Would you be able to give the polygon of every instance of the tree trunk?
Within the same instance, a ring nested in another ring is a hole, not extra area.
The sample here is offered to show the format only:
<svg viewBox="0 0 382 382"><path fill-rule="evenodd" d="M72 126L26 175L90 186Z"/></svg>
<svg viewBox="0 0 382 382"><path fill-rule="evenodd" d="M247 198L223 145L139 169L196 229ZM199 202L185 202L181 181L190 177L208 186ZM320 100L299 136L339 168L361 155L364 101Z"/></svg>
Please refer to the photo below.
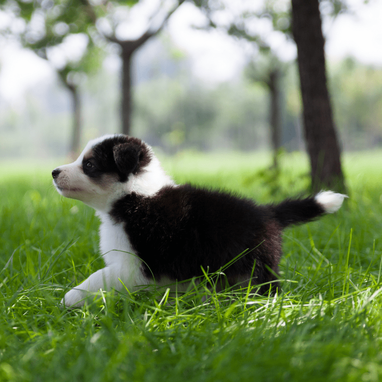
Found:
<svg viewBox="0 0 382 382"><path fill-rule="evenodd" d="M72 97L72 132L70 148L70 156L75 159L79 153L80 149L80 142L82 126L81 121L81 105L77 87L74 85L64 82L69 90Z"/></svg>
<svg viewBox="0 0 382 382"><path fill-rule="evenodd" d="M270 116L269 114L271 143L273 152L273 167L276 168L278 167L278 154L281 147L281 126L280 103L280 71L277 69L272 69L269 74L268 86L270 94Z"/></svg>
<svg viewBox="0 0 382 382"><path fill-rule="evenodd" d="M131 128L132 97L131 70L131 62L133 53L147 41L154 36L161 30L168 19L185 0L178 0L177 4L166 15L162 20L160 25L153 29L151 24L149 27L141 36L134 40L121 40L114 36L109 36L107 37L110 42L116 43L121 47L122 69L122 92L121 103L122 125L122 133L128 135L130 134Z"/></svg>
<svg viewBox="0 0 382 382"><path fill-rule="evenodd" d="M121 103L122 125L122 133L130 136L131 128L131 115L132 109L131 72L131 63L133 50L127 45L121 44L122 51L121 55L122 61L122 94Z"/></svg>
<svg viewBox="0 0 382 382"><path fill-rule="evenodd" d="M339 191L344 191L345 187L344 178L341 166L340 150L337 138L327 86L324 47L324 40L321 25L321 20L318 0L292 0L293 34L297 46L299 71L303 108L304 133L311 167L312 190L317 191L323 188L333 188Z"/></svg>

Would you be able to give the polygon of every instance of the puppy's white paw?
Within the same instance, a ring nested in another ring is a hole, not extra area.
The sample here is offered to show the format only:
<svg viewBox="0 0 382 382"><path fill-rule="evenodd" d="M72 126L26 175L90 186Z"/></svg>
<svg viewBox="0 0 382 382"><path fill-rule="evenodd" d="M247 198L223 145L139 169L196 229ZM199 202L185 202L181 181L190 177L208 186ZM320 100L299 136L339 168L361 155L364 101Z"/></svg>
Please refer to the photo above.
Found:
<svg viewBox="0 0 382 382"><path fill-rule="evenodd" d="M84 304L87 295L86 291L74 288L65 294L64 298L61 300L61 304L66 306L67 307L75 308L76 307L82 307Z"/></svg>
<svg viewBox="0 0 382 382"><path fill-rule="evenodd" d="M320 191L315 197L316 202L322 206L326 213L333 213L337 211L341 206L342 204L344 199L348 197L348 196L343 194L335 193L332 191Z"/></svg>

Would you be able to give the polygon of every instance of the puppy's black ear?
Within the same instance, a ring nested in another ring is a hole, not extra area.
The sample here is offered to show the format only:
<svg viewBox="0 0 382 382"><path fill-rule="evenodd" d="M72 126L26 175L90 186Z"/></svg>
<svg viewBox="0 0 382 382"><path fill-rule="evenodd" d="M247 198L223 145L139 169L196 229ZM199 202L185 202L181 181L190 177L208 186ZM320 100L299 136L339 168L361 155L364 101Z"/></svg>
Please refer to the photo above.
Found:
<svg viewBox="0 0 382 382"><path fill-rule="evenodd" d="M135 173L138 169L139 163L139 158L141 150L141 146L137 144L132 142L128 142L114 146L113 150L113 154L115 162L119 171L126 175L131 173Z"/></svg>

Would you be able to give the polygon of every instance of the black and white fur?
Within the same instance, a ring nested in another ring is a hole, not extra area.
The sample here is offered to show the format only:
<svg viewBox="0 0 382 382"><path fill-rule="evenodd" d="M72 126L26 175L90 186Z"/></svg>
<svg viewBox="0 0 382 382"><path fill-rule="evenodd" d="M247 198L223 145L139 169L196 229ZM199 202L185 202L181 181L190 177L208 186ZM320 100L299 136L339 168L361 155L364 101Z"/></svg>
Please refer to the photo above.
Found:
<svg viewBox="0 0 382 382"><path fill-rule="evenodd" d="M65 306L81 306L87 294L102 289L123 290L122 282L130 291L139 286L150 284L163 285L202 276L202 268L214 273L242 253L248 251L224 270L225 282L231 285L246 285L251 278L251 285L269 283L260 287L260 294L268 291L271 284L277 285L276 281L281 252L281 230L291 225L310 221L326 213L332 213L338 210L346 196L328 191L304 199L286 200L276 205L257 205L251 200L218 191L213 191L189 185L178 185L165 173L150 147L139 139L121 135L107 135L89 142L77 160L73 163L56 168L52 173L57 190L63 196L80 200L95 209L101 221L100 232L100 248L106 266L64 295Z"/></svg>

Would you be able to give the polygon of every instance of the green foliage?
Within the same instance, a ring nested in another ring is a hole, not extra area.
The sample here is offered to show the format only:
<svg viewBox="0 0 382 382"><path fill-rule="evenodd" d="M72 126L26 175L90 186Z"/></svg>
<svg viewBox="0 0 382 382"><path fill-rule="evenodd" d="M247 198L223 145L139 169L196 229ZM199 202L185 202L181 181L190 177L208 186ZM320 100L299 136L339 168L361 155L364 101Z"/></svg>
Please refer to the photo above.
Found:
<svg viewBox="0 0 382 382"><path fill-rule="evenodd" d="M258 86L241 83L233 85L223 84L213 89L208 89L197 83L193 83L185 87L180 84L178 79L162 79L141 84L137 87L135 99L136 109L134 113L134 132L152 144L164 147L167 153L186 148L203 149L218 149L230 148L248 150L264 147L266 141L265 128L264 91Z"/></svg>
<svg viewBox="0 0 382 382"><path fill-rule="evenodd" d="M269 146L267 114L268 110L268 99L265 89L258 83L253 83L245 77L240 81L220 85L214 88L207 87L182 67L186 60L178 60L176 68L181 74L173 74L172 78L163 76L147 78L136 85L134 101L135 105L132 134L147 140L149 144L162 147L167 152L174 152L184 149L249 150L260 149L266 151ZM40 86L38 91L28 93L22 109L6 108L0 114L0 157L5 158L11 156L53 157L66 155L68 151L67 142L70 135L70 106L61 88ZM346 151L381 147L382 125L382 79L381 70L350 61L329 65L331 91L334 110L334 115L342 145ZM85 82L83 87L84 131L82 146L90 139L106 133L118 132L118 76L102 71ZM297 68L293 65L286 68L283 83L282 98L285 103L283 113L283 142L288 151L302 149L301 104ZM155 61L146 71L159 66Z"/></svg>
<svg viewBox="0 0 382 382"><path fill-rule="evenodd" d="M331 75L331 91L333 98L334 110L336 121L344 138L345 148L353 150L379 146L382 141L382 72L380 68L362 65L350 58L341 63L332 66Z"/></svg>
<svg viewBox="0 0 382 382"><path fill-rule="evenodd" d="M267 0L261 3L261 6L254 6L249 2L242 2L239 7L231 7L231 4L222 0L193 0L194 4L204 12L209 21L209 27L218 28L226 31L228 34L237 38L246 40L255 44L261 53L269 53L271 49L266 36L257 30L253 26L260 22L264 22L264 20L268 20L274 31L278 31L284 33L291 38L290 4L284 1L276 0ZM225 13L226 17L219 17Z"/></svg>
<svg viewBox="0 0 382 382"><path fill-rule="evenodd" d="M87 1L77 0L62 0L53 2L47 1L38 2L32 1L15 0L15 1L5 1L3 7L9 10L18 18L24 20L25 24L24 30L19 36L24 47L32 49L41 57L45 59L50 59L50 53L53 48L60 48L65 41L70 37L78 35L84 35L88 37L88 42L81 57L66 57L64 62L55 68L65 84L71 85L76 85L76 79L72 73L91 73L100 65L101 51L99 46L95 45L90 37L91 31L95 24L96 18L93 8Z"/></svg>
<svg viewBox="0 0 382 382"><path fill-rule="evenodd" d="M0 181L0 249L0 381L157 381L176 382L186 379L190 381L332 381L379 381L382 375L381 338L381 254L382 211L380 181L382 174L382 153L376 152L345 156L345 168L352 194L342 210L313 223L285 231L284 256L280 266L283 292L275 297L261 297L243 293L218 293L202 284L184 295L155 290L117 295L106 293L82 309L66 310L59 303L66 290L103 266L98 252L97 221L94 212L79 202L61 198L50 184L50 171L54 166L41 165L37 168L30 164L1 166ZM270 162L262 154L204 154L182 153L173 158L163 158L165 168L179 181L187 181L215 188L225 187L263 202L270 201L268 187L253 175ZM284 193L294 194L303 190L302 182L292 182L307 171L308 165L305 156L283 154L279 184L280 192L273 199L282 198Z"/></svg>
<svg viewBox="0 0 382 382"><path fill-rule="evenodd" d="M282 0L266 0L261 3L261 6L256 5L255 7L249 2L241 2L240 8L241 12L237 12L237 8L232 13L229 2L221 0L193 0L193 3L203 11L209 19L211 27L221 27L219 20L219 13L230 13L235 17L229 17L230 21L228 27L225 25L227 32L233 36L246 39L257 44L260 50L267 53L270 48L267 42L262 38L261 34L251 31L250 25L255 23L262 19L268 19L271 23L274 31L278 31L284 33L288 38L292 38L290 2ZM321 13L326 16L335 17L340 14L348 11L347 2L344 0L319 0ZM227 18L223 18L225 24L227 24Z"/></svg>

